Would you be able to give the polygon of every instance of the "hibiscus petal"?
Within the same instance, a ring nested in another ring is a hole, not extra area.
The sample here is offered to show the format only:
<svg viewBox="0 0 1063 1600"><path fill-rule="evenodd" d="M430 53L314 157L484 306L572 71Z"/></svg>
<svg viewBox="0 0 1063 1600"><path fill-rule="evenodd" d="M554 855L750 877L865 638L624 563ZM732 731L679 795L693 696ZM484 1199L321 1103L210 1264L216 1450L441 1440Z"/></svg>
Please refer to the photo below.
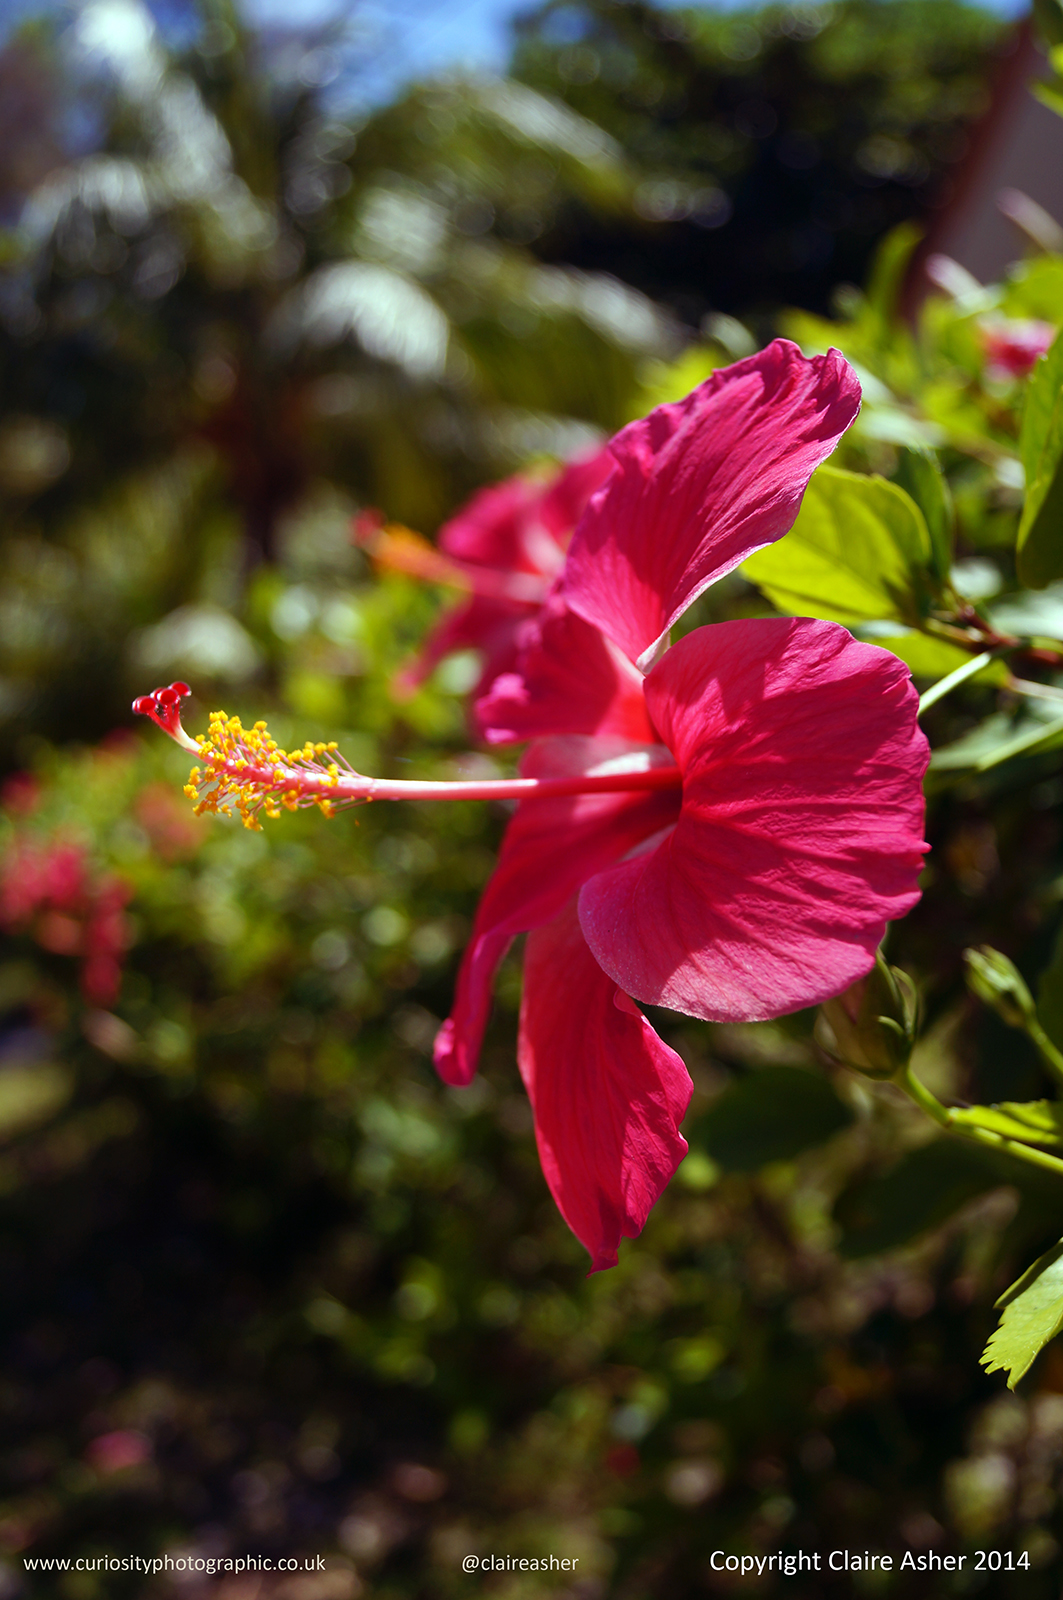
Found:
<svg viewBox="0 0 1063 1600"><path fill-rule="evenodd" d="M480 490L440 529L437 541L439 548L459 560L507 570L537 571L524 554L522 533L525 519L540 495L538 488L530 479L519 475Z"/></svg>
<svg viewBox="0 0 1063 1600"><path fill-rule="evenodd" d="M520 474L478 491L440 530L437 542L440 549L462 561L503 570L554 575L559 571L572 531L593 492L603 483L616 464L608 450L604 449L566 464L544 482Z"/></svg>
<svg viewBox="0 0 1063 1600"><path fill-rule="evenodd" d="M615 468L615 460L610 450L606 447L589 456L579 458L567 464L544 492L538 512L539 521L562 547L566 546L574 528L585 508L591 495L600 487Z"/></svg>
<svg viewBox="0 0 1063 1600"><path fill-rule="evenodd" d="M519 1047L519 1066L534 1109L538 1147L544 1175L564 1219L592 1256L592 1272L615 1265L620 1237L635 1237L688 1149L678 1129L688 1105L693 1086L681 1058L660 1040L644 1016L595 963L580 930L573 900L557 918L529 935L525 959Z"/></svg>
<svg viewBox="0 0 1063 1600"><path fill-rule="evenodd" d="M437 1037L434 1051L436 1068L447 1083L464 1086L473 1076L488 1015L495 971L514 937L553 918L586 879L673 820L680 809L678 789L528 800L521 802L507 830L496 869L478 906L471 937L460 967L453 1010ZM658 746L635 746L620 740L574 738L545 741L531 749L520 766L523 776L552 777L587 771L606 761L624 760L633 767L672 762L669 753Z"/></svg>
<svg viewBox="0 0 1063 1600"><path fill-rule="evenodd" d="M672 623L709 586L758 549L778 539L792 526L812 470L831 453L859 408L859 386L851 368L836 350L807 361L793 343L777 339L762 352L717 372L680 402L663 406L623 429L610 444L619 467L592 499L571 543L560 593L572 609L606 633L640 666L648 662Z"/></svg>
<svg viewBox="0 0 1063 1600"><path fill-rule="evenodd" d="M611 735L648 743L655 738L646 711L642 676L604 635L552 597L535 620L525 625L516 669L494 677L489 693L475 702L475 716L487 742L503 743L550 735Z"/></svg>
<svg viewBox="0 0 1063 1600"><path fill-rule="evenodd" d="M682 807L677 826L658 847L603 871L585 884L579 899L581 925L596 959L621 987L641 1000L713 1020L740 1021L776 1016L830 998L868 971L888 920L901 916L915 903L924 844L921 778L928 760L928 745L915 720L917 698L903 663L884 650L857 642L834 623L782 618L719 624L694 631L666 653L645 682L649 712L684 772Z"/></svg>

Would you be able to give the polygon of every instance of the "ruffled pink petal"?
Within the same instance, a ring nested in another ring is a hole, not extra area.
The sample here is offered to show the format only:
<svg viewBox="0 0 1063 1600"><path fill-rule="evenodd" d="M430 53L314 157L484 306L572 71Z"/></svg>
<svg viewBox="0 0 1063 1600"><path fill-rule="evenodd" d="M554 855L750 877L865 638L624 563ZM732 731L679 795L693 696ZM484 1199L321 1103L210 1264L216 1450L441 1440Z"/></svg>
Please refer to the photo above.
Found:
<svg viewBox="0 0 1063 1600"><path fill-rule="evenodd" d="M553 921L531 933L527 942L519 1046L519 1066L534 1109L538 1147L544 1175L564 1219L592 1256L592 1272L616 1265L620 1238L638 1235L649 1213L688 1149L678 1130L693 1088L681 1058L661 1041L640 1011L593 960L581 932L573 901Z"/></svg>
<svg viewBox="0 0 1063 1600"><path fill-rule="evenodd" d="M656 739L647 716L642 676L606 637L552 596L536 619L525 626L516 670L501 673L494 679L489 693L475 702L475 716L486 740L494 744L564 734L610 735L648 743Z"/></svg>
<svg viewBox="0 0 1063 1600"><path fill-rule="evenodd" d="M436 1068L447 1083L463 1086L473 1078L489 1010L494 973L514 937L553 918L589 875L616 860L642 840L674 820L679 808L678 790L523 800L508 827L496 870L482 896L460 968L452 1013L437 1035L434 1052ZM625 741L575 738L546 741L530 749L520 766L524 776L553 777L591 770L605 761L624 761L633 768L672 762L668 752L659 746L633 747Z"/></svg>
<svg viewBox="0 0 1063 1600"><path fill-rule="evenodd" d="M682 807L677 827L656 848L603 871L585 884L579 899L580 920L592 952L619 986L639 999L712 1020L741 1021L777 1016L831 997L868 971L888 920L902 916L918 899L917 879L924 853L922 778L928 759L928 745L915 720L917 699L904 664L885 650L855 642L843 627L828 622L783 618L725 623L694 631L665 654L646 680L649 712L684 773Z"/></svg>
<svg viewBox="0 0 1063 1600"><path fill-rule="evenodd" d="M619 468L593 498L573 537L560 590L570 607L609 636L639 665L648 663L673 621L712 583L791 528L811 473L830 454L858 411L860 393L855 374L836 350L807 361L793 343L778 339L760 353L717 372L682 401L663 406L625 428L610 444Z"/></svg>

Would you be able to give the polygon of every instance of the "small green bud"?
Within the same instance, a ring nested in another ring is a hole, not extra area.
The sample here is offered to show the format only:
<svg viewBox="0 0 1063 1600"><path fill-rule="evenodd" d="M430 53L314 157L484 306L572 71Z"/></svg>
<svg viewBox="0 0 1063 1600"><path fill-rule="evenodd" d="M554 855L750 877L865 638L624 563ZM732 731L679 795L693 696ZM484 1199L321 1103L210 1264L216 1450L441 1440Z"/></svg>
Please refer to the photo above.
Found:
<svg viewBox="0 0 1063 1600"><path fill-rule="evenodd" d="M967 983L971 991L1011 1026L1025 1030L1036 1021L1036 1009L1029 989L1013 963L1004 955L987 945L964 951Z"/></svg>
<svg viewBox="0 0 1063 1600"><path fill-rule="evenodd" d="M891 1078L908 1063L916 1036L918 1001L912 982L903 971L889 966L879 951L872 971L835 998L822 1004L816 1030L817 1039L827 1052L849 1067L873 1078Z"/></svg>

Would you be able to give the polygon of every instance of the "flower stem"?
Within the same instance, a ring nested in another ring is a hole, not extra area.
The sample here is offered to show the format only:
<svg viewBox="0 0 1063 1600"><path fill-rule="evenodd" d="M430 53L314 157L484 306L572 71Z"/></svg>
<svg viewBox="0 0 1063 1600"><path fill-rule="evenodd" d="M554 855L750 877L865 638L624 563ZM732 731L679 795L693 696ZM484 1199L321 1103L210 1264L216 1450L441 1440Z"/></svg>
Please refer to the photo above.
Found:
<svg viewBox="0 0 1063 1600"><path fill-rule="evenodd" d="M1035 1015L1027 1017L1025 1024L1025 1030L1046 1063L1057 1079L1063 1082L1063 1054L1052 1041L1043 1028Z"/></svg>
<svg viewBox="0 0 1063 1600"><path fill-rule="evenodd" d="M893 1081L937 1124L954 1135L982 1145L995 1148L1035 1166L1063 1175L1063 1159L994 1131L956 1123L949 1108L942 1104L915 1076L909 1063L901 1070Z"/></svg>
<svg viewBox="0 0 1063 1600"><path fill-rule="evenodd" d="M934 684L920 697L918 711L920 715L978 672L1002 652L1000 648L986 651L965 662Z"/></svg>

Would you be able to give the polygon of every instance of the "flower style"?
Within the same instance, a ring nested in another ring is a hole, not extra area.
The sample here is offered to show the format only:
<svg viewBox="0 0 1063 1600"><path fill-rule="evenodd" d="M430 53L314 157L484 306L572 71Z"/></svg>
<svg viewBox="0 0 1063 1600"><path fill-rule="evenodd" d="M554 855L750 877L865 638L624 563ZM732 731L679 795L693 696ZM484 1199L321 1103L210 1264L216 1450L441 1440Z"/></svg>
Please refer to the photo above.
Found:
<svg viewBox="0 0 1063 1600"><path fill-rule="evenodd" d="M574 528L589 499L612 469L613 459L607 449L577 459L544 479L521 474L477 492L441 530L435 547L405 529L378 526L364 518L356 525L355 536L378 564L467 591L465 598L445 610L413 661L397 676L396 689L407 694L416 689L447 654L470 647L481 651L484 663L474 695L486 694L498 674L516 666L521 627L536 615L561 569Z"/></svg>
<svg viewBox="0 0 1063 1600"><path fill-rule="evenodd" d="M856 378L837 352L809 360L782 340L620 432L609 447L615 464L580 518L564 566L538 614L525 623L513 668L496 676L476 705L485 736L494 743L533 739L516 779L495 783L407 784L358 776L326 745L284 756L259 724L248 733L220 715L195 749L204 763L191 784L202 808L234 803L253 827L262 809L436 793L519 799L461 965L453 1011L436 1040L436 1066L448 1084L468 1084L475 1071L496 969L512 939L528 933L518 1056L533 1108L543 1170L560 1210L599 1270L616 1263L620 1237L636 1235L687 1149L679 1130L692 1087L680 1057L658 1037L636 1001L720 1022L769 1018L833 997L870 970L887 921L905 913L918 898L926 743L915 722L916 696L903 663L829 622L776 617L703 626L666 649L669 629L706 587L791 527L812 470L832 451L860 403ZM175 719L180 685L137 703L163 725Z"/></svg>

